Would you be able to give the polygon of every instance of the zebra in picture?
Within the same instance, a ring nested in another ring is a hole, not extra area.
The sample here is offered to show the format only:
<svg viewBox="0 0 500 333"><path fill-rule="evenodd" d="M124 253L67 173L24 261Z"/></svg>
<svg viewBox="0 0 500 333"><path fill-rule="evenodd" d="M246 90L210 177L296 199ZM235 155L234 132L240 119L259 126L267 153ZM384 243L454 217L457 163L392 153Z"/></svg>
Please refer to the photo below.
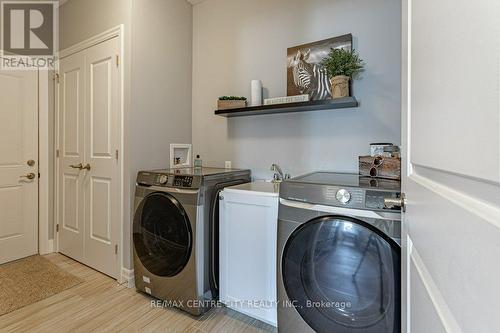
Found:
<svg viewBox="0 0 500 333"><path fill-rule="evenodd" d="M326 70L317 64L312 64L307 62L310 55L310 49L304 53L299 50L293 59L290 65L292 68L294 83L299 90L301 94L309 94L311 100L323 100L331 97L331 84Z"/></svg>

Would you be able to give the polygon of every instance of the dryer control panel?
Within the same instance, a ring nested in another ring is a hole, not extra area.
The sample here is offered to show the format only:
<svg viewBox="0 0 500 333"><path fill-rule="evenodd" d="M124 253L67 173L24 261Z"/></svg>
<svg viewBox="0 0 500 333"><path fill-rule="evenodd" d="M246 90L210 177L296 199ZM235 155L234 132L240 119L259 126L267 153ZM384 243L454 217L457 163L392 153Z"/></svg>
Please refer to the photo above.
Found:
<svg viewBox="0 0 500 333"><path fill-rule="evenodd" d="M365 205L367 209L382 210L392 210L401 211L400 207L387 208L385 204L385 199L388 198L395 199L400 197L400 192L375 191L367 190L365 196Z"/></svg>
<svg viewBox="0 0 500 333"><path fill-rule="evenodd" d="M175 177L174 175L173 186L176 187L180 187L189 188L193 186L193 176L186 176L176 175Z"/></svg>
<svg viewBox="0 0 500 333"><path fill-rule="evenodd" d="M178 175L166 173L146 172L139 172L137 179L137 183L139 186L152 187L150 186L163 187L185 188L194 189L201 187L201 177L188 175Z"/></svg>

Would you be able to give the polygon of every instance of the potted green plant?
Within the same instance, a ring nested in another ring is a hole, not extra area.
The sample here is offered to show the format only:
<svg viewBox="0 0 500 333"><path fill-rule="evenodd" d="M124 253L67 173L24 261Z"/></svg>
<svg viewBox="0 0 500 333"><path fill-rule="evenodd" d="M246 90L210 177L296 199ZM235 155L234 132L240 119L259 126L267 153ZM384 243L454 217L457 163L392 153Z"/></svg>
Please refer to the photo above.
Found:
<svg viewBox="0 0 500 333"><path fill-rule="evenodd" d="M363 60L359 58L359 54L354 50L350 51L350 50L332 48L327 57L322 60L321 64L328 74L330 79L332 98L334 99L346 97L350 96L349 85L349 80L358 75L364 68Z"/></svg>
<svg viewBox="0 0 500 333"><path fill-rule="evenodd" d="M218 109L221 110L229 109L246 107L247 99L246 97L228 96L220 96L218 102Z"/></svg>

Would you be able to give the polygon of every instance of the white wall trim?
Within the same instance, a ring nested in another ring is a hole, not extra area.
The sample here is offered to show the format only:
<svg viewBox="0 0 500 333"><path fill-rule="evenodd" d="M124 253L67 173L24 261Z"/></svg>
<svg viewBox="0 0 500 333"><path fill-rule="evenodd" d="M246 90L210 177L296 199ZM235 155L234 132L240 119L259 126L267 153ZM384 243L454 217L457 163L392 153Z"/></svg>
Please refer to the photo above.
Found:
<svg viewBox="0 0 500 333"><path fill-rule="evenodd" d="M44 70L38 70L38 100L39 124L38 122L39 132L38 163L38 170L40 174L39 181L39 200L38 221L39 227L38 238L38 248L39 254L43 255L53 252L53 247L50 243L48 230L50 221L49 220L50 205L52 204L49 191L50 179L49 161L50 157L49 152L49 129L51 128L49 124L49 108L48 71Z"/></svg>
<svg viewBox="0 0 500 333"><path fill-rule="evenodd" d="M417 250L413 244L410 256L412 262L417 270L418 273L430 299L441 321L447 332L461 333L462 330L452 313L439 289L432 278Z"/></svg>
<svg viewBox="0 0 500 333"><path fill-rule="evenodd" d="M61 59L66 57L103 42L115 37L123 36L124 24L117 26L85 40L60 51L59 56ZM122 45L123 49L123 38L120 38Z"/></svg>
<svg viewBox="0 0 500 333"><path fill-rule="evenodd" d="M57 156L57 151L60 146L59 139L60 141L59 134L59 85L54 80L54 113L54 122L53 126L54 134L54 154L53 158L54 172L54 201L53 205L54 209L53 234L53 252L59 252L59 245L57 228L57 224L59 224L59 172L59 159ZM57 72L54 74L58 74L58 70ZM58 66L57 70L60 68Z"/></svg>
<svg viewBox="0 0 500 333"><path fill-rule="evenodd" d="M408 177L418 184L446 199L452 202L458 206L470 212L474 215L480 217L494 226L500 229L500 221L498 218L500 215L500 209L493 205L475 198L463 192L460 192L415 173L413 173Z"/></svg>
<svg viewBox="0 0 500 333"><path fill-rule="evenodd" d="M131 269L122 268L121 273L121 283L127 283L127 287L130 288L135 288L135 282L134 271L135 270Z"/></svg>
<svg viewBox="0 0 500 333"><path fill-rule="evenodd" d="M125 207L129 207L128 204L129 198L125 196L125 185L128 184L128 172L125 173L125 122L125 64L128 60L125 56L125 26L122 24L108 31L110 35L116 34L120 42L120 54L119 56L121 60L119 63L120 93L119 99L120 103L119 122L120 123L119 130L119 169L120 174L119 187L119 194L120 198L119 202L119 216L120 220L119 227L119 250L118 254L119 258L119 267L123 272L124 266L124 245L126 241L125 236L125 232L126 228L129 228L128 219L125 219ZM128 210L126 213L129 214Z"/></svg>
<svg viewBox="0 0 500 333"><path fill-rule="evenodd" d="M54 245L54 239L49 239L47 243L47 247L48 253L52 253L55 252Z"/></svg>
<svg viewBox="0 0 500 333"><path fill-rule="evenodd" d="M124 72L126 59L125 58L125 28L123 24L117 26L90 38L60 51L60 58L66 57L113 38L118 38L120 45L119 79L120 81L119 94L120 92L119 100L120 104L119 109L119 152L119 212L118 216L119 220L118 240L119 246L119 250L117 258L118 264L117 280L121 283L124 282L122 273L124 269L124 256L123 252L125 240L124 237L124 231L128 226L123 225L125 224L124 214L125 200L129 200L124 195L126 181L125 180L124 151L125 143L124 139L125 127L125 96L124 92L125 82ZM56 183L55 188L57 208L54 215L56 216L55 221L59 222L59 169L57 160L56 165ZM55 149L59 149L59 99L58 90L56 87L56 98L55 105L57 105L56 120L56 145ZM55 245L58 251L58 238L59 234L55 232L54 227L55 238Z"/></svg>

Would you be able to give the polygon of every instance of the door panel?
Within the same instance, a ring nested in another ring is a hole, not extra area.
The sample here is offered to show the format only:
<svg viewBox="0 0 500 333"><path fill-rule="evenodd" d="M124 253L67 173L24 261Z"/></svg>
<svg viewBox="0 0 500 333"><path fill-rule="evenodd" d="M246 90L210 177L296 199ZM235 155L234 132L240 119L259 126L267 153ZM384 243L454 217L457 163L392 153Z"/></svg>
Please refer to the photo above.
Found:
<svg viewBox="0 0 500 333"><path fill-rule="evenodd" d="M447 332L440 318L437 314L436 309L424 284L418 273L414 273L411 279L410 291L414 301L422 306L416 307L412 307L411 311L412 311L411 317L417 318L426 318L426 321L421 321L413 320L411 323L411 332L430 332L430 328L432 328L432 333L445 333ZM418 272L416 267L412 262L411 267L411 272Z"/></svg>
<svg viewBox="0 0 500 333"><path fill-rule="evenodd" d="M60 135L59 182L60 203L59 208L59 252L80 261L83 261L83 228L84 218L83 173L80 169L72 167L84 162L84 95L84 84L85 80L84 59L83 54L76 54L60 61L59 100L59 116L60 122L59 131Z"/></svg>
<svg viewBox="0 0 500 333"><path fill-rule="evenodd" d="M33 166L26 165L28 160L38 161L38 73L34 71L0 71L0 264L38 253L38 162ZM33 173L34 179L21 178L29 173Z"/></svg>
<svg viewBox="0 0 500 333"><path fill-rule="evenodd" d="M407 209L404 215L404 239L408 251L405 276L408 320L404 328L409 332L495 332L497 328L500 270L495 264L500 250L500 139L500 50L499 1L481 0L473 2L442 1L438 2L427 0L412 1L404 0L403 35L406 40L403 51L403 112L404 167L403 187L408 199Z"/></svg>
<svg viewBox="0 0 500 333"><path fill-rule="evenodd" d="M0 219L1 223L0 228L0 241L22 236L23 232L23 224L18 223L18 221L22 220L22 209L21 205L22 201L22 186L11 186L13 187L0 188L0 201L4 207L9 207L9 209L2 209L0 212Z"/></svg>
<svg viewBox="0 0 500 333"><path fill-rule="evenodd" d="M500 160L497 155L500 150L499 74L499 58L500 50L498 24L499 4L494 0L466 1L457 6L454 1L412 1L412 82L411 86L413 111L410 115L412 148L411 163L496 182L500 182ZM463 162L463 153L472 153L478 149L490 153L474 154L474 163ZM480 18L481 24L475 22Z"/></svg>
<svg viewBox="0 0 500 333"><path fill-rule="evenodd" d="M90 214L91 218L90 223L90 236L93 240L102 242L107 245L111 244L111 187L110 180L93 177L91 185L90 194L91 210Z"/></svg>
<svg viewBox="0 0 500 333"><path fill-rule="evenodd" d="M22 156L24 150L22 138L24 125L23 122L23 112L18 112L23 107L20 105L22 88L22 77L11 75L7 72L0 72L0 80L1 84L0 97L1 109L2 109L0 125L0 133L2 133L2 140L0 140L0 163L1 166L16 165L23 164Z"/></svg>
<svg viewBox="0 0 500 333"><path fill-rule="evenodd" d="M118 179L118 161L114 153L119 145L118 123L119 101L118 68L115 61L115 57L119 52L119 41L117 37L85 50L86 96L85 132L87 136L85 148L85 160L91 167L90 171L85 171L85 229L85 263L113 277L118 277L117 256L115 246L119 242L118 211Z"/></svg>
<svg viewBox="0 0 500 333"><path fill-rule="evenodd" d="M65 156L69 156L77 158L82 156L82 151L81 138L83 114L82 101L83 103L82 89L83 75L82 68L79 67L75 68L71 68L68 72L62 71L63 79L63 105L62 105L64 112L62 113L63 119L63 125L64 132L62 137L63 145L63 151ZM65 64L68 62L62 60Z"/></svg>
<svg viewBox="0 0 500 333"><path fill-rule="evenodd" d="M113 94L112 90L113 86L112 59L108 53L105 58L93 63L89 64L90 76L89 89L90 87L90 112L92 128L91 139L92 137L92 147L91 154L92 158L101 157L111 158L112 133L111 122L113 115Z"/></svg>
<svg viewBox="0 0 500 333"><path fill-rule="evenodd" d="M62 194L63 206L62 227L65 229L77 234L82 232L81 218L79 220L79 204L80 200L79 196L80 190L79 181L79 177L73 175L63 174L63 182L62 186L63 190Z"/></svg>

